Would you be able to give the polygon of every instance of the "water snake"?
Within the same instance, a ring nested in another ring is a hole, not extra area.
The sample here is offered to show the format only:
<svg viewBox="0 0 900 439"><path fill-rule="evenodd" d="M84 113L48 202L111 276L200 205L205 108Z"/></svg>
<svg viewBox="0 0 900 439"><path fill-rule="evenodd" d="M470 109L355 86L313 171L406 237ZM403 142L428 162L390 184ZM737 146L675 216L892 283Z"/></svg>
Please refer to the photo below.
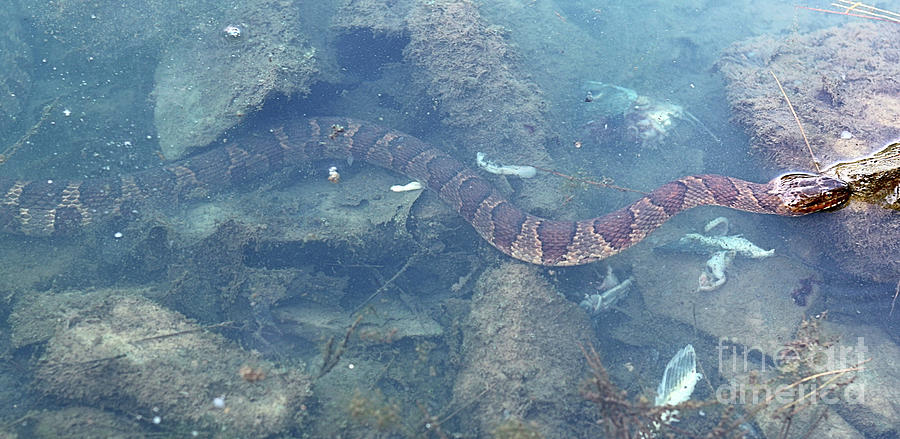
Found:
<svg viewBox="0 0 900 439"><path fill-rule="evenodd" d="M580 221L562 221L545 219L526 213L504 198L489 181L447 154L413 136L373 124L345 118L298 119L291 122L246 134L197 155L156 168L116 177L72 181L0 179L0 227L8 231L30 235L60 235L71 234L106 217L137 215L147 201L173 203L201 196L306 161L327 157L360 160L406 175L422 182L470 223L482 238L507 255L530 263L553 266L579 265L609 257L640 241L674 215L692 207L714 205L752 212L790 216L798 216L844 205L851 195L850 186L835 178L811 174L789 174L762 184L720 175L693 175L666 183L628 206L599 217Z"/></svg>

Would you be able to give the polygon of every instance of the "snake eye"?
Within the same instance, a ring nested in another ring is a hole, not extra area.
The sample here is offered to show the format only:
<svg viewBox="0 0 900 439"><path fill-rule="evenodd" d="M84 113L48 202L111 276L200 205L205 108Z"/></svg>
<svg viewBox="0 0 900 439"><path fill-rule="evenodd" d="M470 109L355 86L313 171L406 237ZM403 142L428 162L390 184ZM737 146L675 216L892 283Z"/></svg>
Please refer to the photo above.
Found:
<svg viewBox="0 0 900 439"><path fill-rule="evenodd" d="M841 180L821 175L801 173L793 173L784 175L776 179L774 186L775 191L781 199L784 206L790 214L801 215L843 207L850 198L851 192L849 185Z"/></svg>

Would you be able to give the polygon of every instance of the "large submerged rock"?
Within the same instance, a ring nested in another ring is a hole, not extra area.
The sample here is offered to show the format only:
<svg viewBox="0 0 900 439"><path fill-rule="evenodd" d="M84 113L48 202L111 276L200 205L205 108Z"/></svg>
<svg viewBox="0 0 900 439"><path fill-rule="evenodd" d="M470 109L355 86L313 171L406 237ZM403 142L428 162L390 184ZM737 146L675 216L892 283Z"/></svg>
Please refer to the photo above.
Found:
<svg viewBox="0 0 900 439"><path fill-rule="evenodd" d="M415 66L412 77L432 97L434 109L440 112L443 123L452 128L452 138L471 159L479 152L485 152L489 158L506 164L533 165L553 168L553 161L546 151L556 138L542 88L527 76L528 68L517 48L507 40L503 27L492 23L482 15L477 4L469 0L442 0L418 3L410 12L407 21L410 41L404 50L405 61ZM539 208L552 211L561 204L563 197L556 191L546 189L554 184L546 176L540 175L521 188L522 196L516 202L530 211Z"/></svg>
<svg viewBox="0 0 900 439"><path fill-rule="evenodd" d="M462 129L461 140L468 153L484 152L507 161L529 164L547 164L550 160L545 150L550 129L540 88L526 77L515 48L505 40L502 28L491 24L482 17L476 4L467 0L444 0L430 3L421 3L411 11L408 20L410 42L404 52L405 58L419 69L414 75L425 87L444 116L442 121L449 126Z"/></svg>
<svg viewBox="0 0 900 439"><path fill-rule="evenodd" d="M727 88L735 119L746 127L752 139L752 147L774 167L785 169L815 170L814 165L798 127L771 73L778 76L806 131L815 157L824 165L873 153L900 136L900 86L895 79L900 76L900 48L896 43L900 37L900 28L880 24L853 24L780 39L772 36L763 36L738 43L726 50L718 64L728 83ZM900 236L897 213L861 203L820 221L830 239L822 241L835 260L849 273L872 280L894 282L900 272L900 261L895 257Z"/></svg>
<svg viewBox="0 0 900 439"><path fill-rule="evenodd" d="M586 365L581 347L590 341L590 326L586 315L578 306L562 297L533 267L517 262L505 262L500 267L485 271L478 280L469 318L463 325L463 368L457 379L453 397L462 403L473 401L471 415L482 432L492 432L515 420L525 421L547 438L584 437L590 429L590 410L578 392L579 384L586 375Z"/></svg>
<svg viewBox="0 0 900 439"><path fill-rule="evenodd" d="M311 379L296 370L281 370L273 364L241 349L221 337L190 322L180 314L163 308L140 296L120 292L100 291L85 294L78 310L68 310L48 342L43 356L34 369L36 388L46 395L67 401L140 415L146 419L159 418L155 423L207 432L218 437L264 437L298 428L305 413L303 405L310 393ZM42 301L37 301L31 315L42 315ZM224 398L224 407L214 404L214 398ZM29 313L26 307L18 313Z"/></svg>
<svg viewBox="0 0 900 439"><path fill-rule="evenodd" d="M4 22L4 31L0 36L0 62L4 67L0 73L0 132L5 133L0 135L0 152L9 154L10 150L2 149L13 142L12 136L8 137L6 133L13 134L15 123L24 107L25 100L32 88L31 77L26 70L30 63L31 50L25 41L25 30L22 25L22 21L14 7L6 7L0 10L0 22ZM9 157L0 156L0 164Z"/></svg>
<svg viewBox="0 0 900 439"><path fill-rule="evenodd" d="M207 145L218 138L224 131L240 122L243 115L260 107L265 99L273 93L289 94L306 93L315 73L315 50L307 42L299 17L299 10L289 2L266 0L241 4L238 8L228 12L222 20L203 24L198 38L189 40L184 44L171 47L161 58L156 75L157 79L154 94L156 99L155 118L161 148L167 159L176 159L184 155L190 148Z"/></svg>
<svg viewBox="0 0 900 439"><path fill-rule="evenodd" d="M765 259L738 258L728 270L728 281L715 291L698 291L698 279L704 270L708 256L651 251L641 253L635 259L634 272L638 285L650 290L643 298L649 310L695 328L723 342L744 345L766 352L772 352L789 338L807 311L806 306L800 306L792 300L792 293L802 287L804 278L815 284L814 273L796 261L778 256ZM811 303L818 298L818 288L810 288L809 295L803 299Z"/></svg>

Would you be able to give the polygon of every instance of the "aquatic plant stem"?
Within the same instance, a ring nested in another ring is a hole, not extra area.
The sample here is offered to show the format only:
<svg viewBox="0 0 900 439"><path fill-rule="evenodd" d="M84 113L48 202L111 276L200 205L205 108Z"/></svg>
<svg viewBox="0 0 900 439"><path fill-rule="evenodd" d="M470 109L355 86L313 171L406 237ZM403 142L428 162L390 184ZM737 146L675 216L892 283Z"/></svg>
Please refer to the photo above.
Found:
<svg viewBox="0 0 900 439"><path fill-rule="evenodd" d="M837 371L833 377L819 385L814 389L802 395L798 398L782 406L775 411L776 414L790 408L796 406L810 398L815 396L822 390L834 383L846 373L850 371L856 371L854 370L845 370L843 371ZM798 409L790 413L791 416L797 413Z"/></svg>
<svg viewBox="0 0 900 439"><path fill-rule="evenodd" d="M350 314L353 315L357 313L391 285L400 276L410 267L412 263L418 260L419 252L417 252L410 256L407 260L403 267L394 274L391 278L384 282L378 289L362 302L356 306Z"/></svg>
<svg viewBox="0 0 900 439"><path fill-rule="evenodd" d="M131 341L130 344L135 344L153 340L156 340L205 331L205 330L229 326L235 322L229 321L208 325L196 328L153 336L143 338Z"/></svg>
<svg viewBox="0 0 900 439"><path fill-rule="evenodd" d="M327 374L336 366L346 349L352 335L362 320L364 315L360 313L348 328L342 340L338 346L334 346L335 336L329 338L323 350L323 362L316 379L320 378Z"/></svg>
<svg viewBox="0 0 900 439"><path fill-rule="evenodd" d="M821 173L820 164L813 152L809 141L797 114L791 102L783 88L781 83L774 71L770 69L770 72L775 80L783 96L786 101L791 112L799 128L812 160L817 173Z"/></svg>
<svg viewBox="0 0 900 439"><path fill-rule="evenodd" d="M533 166L534 168L575 182L582 183L605 188L609 188L625 192L635 192L644 195L648 195L648 192L638 190L616 185L610 183L599 181L595 181L566 174L550 169L537 166Z"/></svg>
<svg viewBox="0 0 900 439"><path fill-rule="evenodd" d="M764 400L747 411L745 415L735 420L727 427L726 431L732 431L738 428L741 424L750 420L771 404L780 394L796 387L806 382L826 376L836 375L835 379L851 372L856 372L866 369L862 366L872 360L869 358L850 367L841 369L827 371L810 375L795 381L788 385L778 388ZM779 411L796 403L798 400L781 407L776 411Z"/></svg>
<svg viewBox="0 0 900 439"><path fill-rule="evenodd" d="M720 139L701 121L691 113L685 109L684 113L694 124L703 130L714 140L718 143L722 143Z"/></svg>
<svg viewBox="0 0 900 439"><path fill-rule="evenodd" d="M7 148L0 153L0 164L4 163L8 160L34 135L49 116L52 110L53 110L60 98L58 96L54 101L44 107L43 108L41 116L37 122L27 131L23 137L19 139L16 143Z"/></svg>

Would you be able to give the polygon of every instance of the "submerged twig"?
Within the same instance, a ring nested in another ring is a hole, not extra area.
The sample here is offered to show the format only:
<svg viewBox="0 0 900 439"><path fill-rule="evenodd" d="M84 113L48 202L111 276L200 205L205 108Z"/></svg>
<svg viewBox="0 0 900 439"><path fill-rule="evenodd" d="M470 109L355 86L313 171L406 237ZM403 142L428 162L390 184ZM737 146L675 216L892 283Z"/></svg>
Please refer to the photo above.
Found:
<svg viewBox="0 0 900 439"><path fill-rule="evenodd" d="M14 155L38 130L47 118L49 117L50 113L56 105L60 98L58 96L54 101L44 107L40 119L27 131L23 137L19 139L16 143L7 148L0 153L0 164L4 163Z"/></svg>
<svg viewBox="0 0 900 439"><path fill-rule="evenodd" d="M10 429L17 424L23 423L31 418L37 417L42 414L42 412L36 411L30 411L24 415L14 420L9 422L4 425L0 426L0 431L5 432L9 432Z"/></svg>
<svg viewBox="0 0 900 439"><path fill-rule="evenodd" d="M469 401L465 403L449 414L440 418L437 422L439 426L447 422L453 418L461 412L471 406L477 402L493 388L487 386L485 389Z"/></svg>
<svg viewBox="0 0 900 439"><path fill-rule="evenodd" d="M64 367L80 366L79 367L83 366L87 369L91 368L104 363L121 359L128 356L125 354L119 354L111 356L99 358L95 359L71 362L50 363L48 366L49 368L66 366Z"/></svg>
<svg viewBox="0 0 900 439"><path fill-rule="evenodd" d="M345 351L351 336L363 318L363 314L360 314L348 328L340 344L336 348L334 345L335 337L333 336L329 338L325 346L323 354L323 363L317 378L320 378L331 371L337 364Z"/></svg>
<svg viewBox="0 0 900 439"><path fill-rule="evenodd" d="M781 83L774 71L770 70L770 72L775 80L778 87L787 103L790 110L799 128L812 160L817 173L821 173L820 164L813 152L809 141L797 114L791 102L783 88Z"/></svg>
<svg viewBox="0 0 900 439"><path fill-rule="evenodd" d="M419 253L418 251L408 258L405 264L389 279L383 283L381 287L380 287L368 297L354 308L350 315L352 315L357 313L385 290L412 265L412 263L418 259Z"/></svg>
<svg viewBox="0 0 900 439"><path fill-rule="evenodd" d="M231 321L221 322L221 323L204 326L196 328L169 333L153 336L143 338L131 341L130 343L134 344L143 342L168 338L178 336L204 331L210 329L228 326L234 323Z"/></svg>
<svg viewBox="0 0 900 439"><path fill-rule="evenodd" d="M713 139L718 143L722 143L720 139L701 121L695 116L691 113L685 109L684 115L697 126L703 130Z"/></svg>
<svg viewBox="0 0 900 439"><path fill-rule="evenodd" d="M616 185L606 181L595 181L566 174L550 169L537 166L532 166L536 169L579 183L583 183L599 187L614 189L624 192L635 192L644 195L648 195L648 193L643 191L638 190Z"/></svg>

